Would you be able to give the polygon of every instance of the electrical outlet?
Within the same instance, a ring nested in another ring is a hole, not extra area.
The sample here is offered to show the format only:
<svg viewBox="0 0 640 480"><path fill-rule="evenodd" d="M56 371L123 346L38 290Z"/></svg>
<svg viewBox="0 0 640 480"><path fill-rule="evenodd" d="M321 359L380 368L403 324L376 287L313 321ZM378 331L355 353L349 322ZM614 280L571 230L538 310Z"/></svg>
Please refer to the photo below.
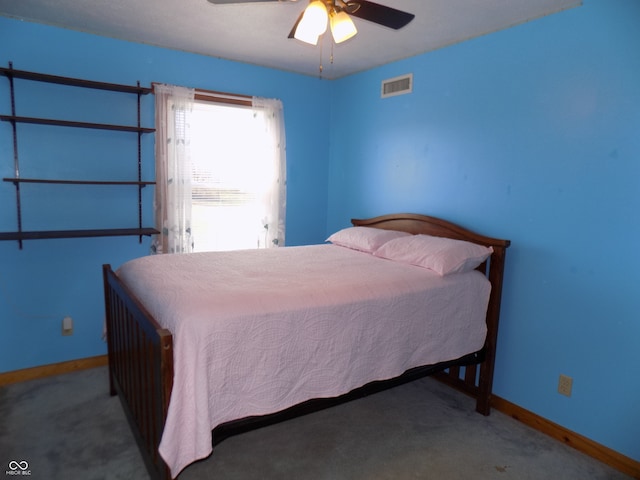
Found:
<svg viewBox="0 0 640 480"><path fill-rule="evenodd" d="M63 318L62 323L62 335L65 336L69 336L73 334L73 318L68 316Z"/></svg>
<svg viewBox="0 0 640 480"><path fill-rule="evenodd" d="M571 395L573 379L571 377L561 374L559 378L558 387L558 393L570 397Z"/></svg>

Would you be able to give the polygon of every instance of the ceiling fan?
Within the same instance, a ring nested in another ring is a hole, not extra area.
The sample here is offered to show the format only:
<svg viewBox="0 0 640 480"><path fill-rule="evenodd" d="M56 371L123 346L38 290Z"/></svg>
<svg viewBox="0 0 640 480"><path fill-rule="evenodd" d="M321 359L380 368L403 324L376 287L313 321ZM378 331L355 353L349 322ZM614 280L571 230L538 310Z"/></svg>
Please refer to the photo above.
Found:
<svg viewBox="0 0 640 480"><path fill-rule="evenodd" d="M294 38L315 45L320 37L326 30L329 23L335 43L340 43L354 36L358 32L350 16L355 17L385 26L396 30L405 27L416 15L365 0L311 0L308 6L298 18L287 38ZM207 0L215 4L226 4L264 2L280 2L284 0Z"/></svg>

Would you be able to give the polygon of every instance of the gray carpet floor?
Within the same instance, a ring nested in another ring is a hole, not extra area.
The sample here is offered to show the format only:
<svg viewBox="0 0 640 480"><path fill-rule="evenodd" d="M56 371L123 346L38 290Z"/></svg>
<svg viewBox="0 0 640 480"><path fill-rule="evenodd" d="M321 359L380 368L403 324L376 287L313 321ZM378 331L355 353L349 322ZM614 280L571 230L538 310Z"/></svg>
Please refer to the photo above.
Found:
<svg viewBox="0 0 640 480"><path fill-rule="evenodd" d="M473 400L431 379L426 378L329 409L229 438L217 446L211 456L186 468L179 480L217 479L222 480L280 480L299 479L320 480L447 479L545 480L630 479L621 473L496 411L487 418L475 413ZM144 479L148 476L118 398L108 396L107 368L98 368L8 386L0 388L0 477L4 471L6 478L25 478L8 475L10 462L27 462L31 479Z"/></svg>

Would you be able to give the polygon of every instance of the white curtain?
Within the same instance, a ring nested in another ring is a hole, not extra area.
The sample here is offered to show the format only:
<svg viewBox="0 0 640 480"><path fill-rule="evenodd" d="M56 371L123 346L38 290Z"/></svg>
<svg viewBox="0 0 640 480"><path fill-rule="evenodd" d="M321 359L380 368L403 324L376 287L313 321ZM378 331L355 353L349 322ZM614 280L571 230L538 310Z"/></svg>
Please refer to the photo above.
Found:
<svg viewBox="0 0 640 480"><path fill-rule="evenodd" d="M185 253L193 251L193 242L191 232L191 169L190 146L190 117L193 107L194 89L170 85L154 84L155 100L155 122L156 128L155 139L156 173L155 201L154 203L156 228L162 233L155 236L152 242L152 253Z"/></svg>
<svg viewBox="0 0 640 480"><path fill-rule="evenodd" d="M266 161L270 162L274 178L270 185L263 193L261 201L263 213L261 225L260 238L264 238L264 243L260 242L262 248L284 246L285 242L286 185L286 148L283 108L281 100L252 97L252 107L256 121L265 129L265 149Z"/></svg>

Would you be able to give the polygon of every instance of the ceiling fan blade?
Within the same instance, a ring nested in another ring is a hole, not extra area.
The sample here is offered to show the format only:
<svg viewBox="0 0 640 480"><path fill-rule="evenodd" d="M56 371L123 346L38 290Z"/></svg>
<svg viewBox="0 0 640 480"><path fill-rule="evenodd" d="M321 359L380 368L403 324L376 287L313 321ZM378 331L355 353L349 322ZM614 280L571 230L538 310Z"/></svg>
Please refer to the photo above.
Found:
<svg viewBox="0 0 640 480"><path fill-rule="evenodd" d="M289 40L290 39L294 38L295 33L298 26L304 14L304 10L299 16L296 21L291 31L288 36Z"/></svg>
<svg viewBox="0 0 640 480"><path fill-rule="evenodd" d="M415 18L415 15L389 7L368 1L358 0L352 3L360 4L360 8L351 13L352 16L376 23L396 30L402 28Z"/></svg>

